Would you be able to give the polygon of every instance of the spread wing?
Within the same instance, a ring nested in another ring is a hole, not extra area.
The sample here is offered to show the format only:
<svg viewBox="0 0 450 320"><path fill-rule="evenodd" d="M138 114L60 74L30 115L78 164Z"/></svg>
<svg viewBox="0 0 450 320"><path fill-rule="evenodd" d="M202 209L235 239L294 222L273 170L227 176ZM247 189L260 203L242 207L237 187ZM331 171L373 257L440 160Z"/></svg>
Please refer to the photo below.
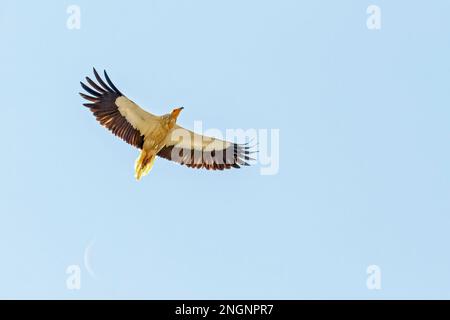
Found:
<svg viewBox="0 0 450 320"><path fill-rule="evenodd" d="M144 135L147 129L156 123L158 117L142 109L136 104L130 100L119 91L111 81L105 70L104 75L107 83L102 79L94 68L93 71L98 84L86 76L87 85L81 82L82 87L87 93L79 93L82 97L91 102L83 104L90 109L100 124L128 143L138 148L142 149L144 141Z"/></svg>
<svg viewBox="0 0 450 320"><path fill-rule="evenodd" d="M249 165L246 161L254 160L249 157L250 151L250 147L245 144L238 144L200 135L176 125L169 135L164 147L159 151L158 156L169 160L174 161L192 168L204 168L210 170L221 170L233 168L238 168Z"/></svg>

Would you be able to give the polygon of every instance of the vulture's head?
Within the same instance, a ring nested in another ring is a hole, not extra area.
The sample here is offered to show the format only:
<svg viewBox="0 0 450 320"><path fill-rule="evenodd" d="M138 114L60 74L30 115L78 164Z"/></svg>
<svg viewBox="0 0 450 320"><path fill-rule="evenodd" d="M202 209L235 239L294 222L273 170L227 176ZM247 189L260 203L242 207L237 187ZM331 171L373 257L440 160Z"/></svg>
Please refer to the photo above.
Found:
<svg viewBox="0 0 450 320"><path fill-rule="evenodd" d="M179 115L184 108L182 107L174 109L173 110L171 113L170 118L176 121Z"/></svg>
<svg viewBox="0 0 450 320"><path fill-rule="evenodd" d="M169 116L169 125L171 126L175 125L176 122L179 115L184 108L182 107L174 109L173 110Z"/></svg>

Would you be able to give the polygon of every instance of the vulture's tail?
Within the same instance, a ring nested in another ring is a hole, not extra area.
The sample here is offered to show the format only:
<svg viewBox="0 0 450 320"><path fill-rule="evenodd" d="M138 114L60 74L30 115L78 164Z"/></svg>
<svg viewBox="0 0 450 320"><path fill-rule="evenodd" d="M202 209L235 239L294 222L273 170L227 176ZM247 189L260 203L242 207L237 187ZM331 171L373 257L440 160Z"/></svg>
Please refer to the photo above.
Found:
<svg viewBox="0 0 450 320"><path fill-rule="evenodd" d="M155 153L150 153L144 150L142 150L140 155L135 164L135 179L140 180L143 176L147 175L152 168L156 157Z"/></svg>

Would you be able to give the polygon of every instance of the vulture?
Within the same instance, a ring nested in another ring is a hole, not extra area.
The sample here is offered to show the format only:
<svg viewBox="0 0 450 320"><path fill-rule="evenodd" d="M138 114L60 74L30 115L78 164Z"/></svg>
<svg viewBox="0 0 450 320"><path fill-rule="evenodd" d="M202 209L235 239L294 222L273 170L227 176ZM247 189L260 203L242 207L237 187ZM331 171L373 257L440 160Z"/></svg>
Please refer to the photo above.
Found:
<svg viewBox="0 0 450 320"><path fill-rule="evenodd" d="M86 76L86 83L80 82L82 88L87 92L78 94L89 102L82 105L90 109L97 121L115 135L134 147L140 149L140 154L135 163L135 178L139 180L149 173L157 156L192 168L212 170L221 170L248 166L248 160L255 160L250 158L251 148L248 144L239 144L199 135L176 124L177 119L183 109L182 107L173 109L170 113L158 116L146 111L124 95L111 81L105 70L103 80L94 67L93 72L97 82Z"/></svg>

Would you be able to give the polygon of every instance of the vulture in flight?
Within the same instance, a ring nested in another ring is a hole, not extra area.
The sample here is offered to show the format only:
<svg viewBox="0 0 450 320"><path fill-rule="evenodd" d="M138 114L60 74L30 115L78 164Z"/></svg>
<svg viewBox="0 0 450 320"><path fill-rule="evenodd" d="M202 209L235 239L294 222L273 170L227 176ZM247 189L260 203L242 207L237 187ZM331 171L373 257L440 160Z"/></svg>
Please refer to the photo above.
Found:
<svg viewBox="0 0 450 320"><path fill-rule="evenodd" d="M174 161L191 168L204 168L210 170L221 170L240 167L249 165L247 161L252 160L249 156L250 152L248 144L238 144L200 135L176 125L177 119L183 108L177 108L162 116L155 115L144 110L120 92L110 79L108 75L104 70L105 83L94 67L93 71L97 82L86 76L86 83L80 82L86 93L78 93L89 102L84 104L93 114L99 123L124 141L141 150L140 155L135 163L135 176L138 181L150 171L157 156Z"/></svg>

